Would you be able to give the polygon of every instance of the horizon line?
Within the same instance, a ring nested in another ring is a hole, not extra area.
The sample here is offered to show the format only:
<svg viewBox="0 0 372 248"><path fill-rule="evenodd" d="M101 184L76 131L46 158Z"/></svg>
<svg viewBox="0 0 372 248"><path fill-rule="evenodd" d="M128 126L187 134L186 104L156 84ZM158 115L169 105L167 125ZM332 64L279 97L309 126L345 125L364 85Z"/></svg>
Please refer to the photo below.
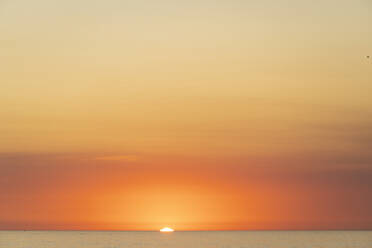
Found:
<svg viewBox="0 0 372 248"><path fill-rule="evenodd" d="M230 229L210 230L206 229L196 230L174 230L174 232L209 232L238 231L250 231L254 232L261 231L259 232L270 231L372 231L372 228L364 229L341 229L334 228L330 229ZM124 229L120 230L116 229L0 229L0 233L2 231L59 231L82 232L160 232L160 230L142 230Z"/></svg>

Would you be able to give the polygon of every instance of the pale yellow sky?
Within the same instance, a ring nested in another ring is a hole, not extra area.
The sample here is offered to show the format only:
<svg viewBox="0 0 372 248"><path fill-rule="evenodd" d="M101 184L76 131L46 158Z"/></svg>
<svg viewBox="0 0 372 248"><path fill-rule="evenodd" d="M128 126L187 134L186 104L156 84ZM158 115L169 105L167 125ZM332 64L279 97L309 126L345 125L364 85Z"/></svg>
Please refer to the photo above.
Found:
<svg viewBox="0 0 372 248"><path fill-rule="evenodd" d="M368 1L170 1L32 1L1 1L0 6L0 22L1 84L0 99L2 120L0 149L4 152L26 151L31 152L50 152L115 151L148 152L165 145L164 149L184 150L231 142L231 151L241 152L257 141L236 138L230 142L230 130L237 136L261 137L269 150L276 137L285 139L288 134L279 131L289 125L297 126L299 132L308 132L296 116L305 111L313 122L327 122L327 115L320 113L329 108L337 108L337 118L330 118L328 125L343 117L343 107L350 111L369 111L372 107L371 61L365 58L372 49L372 4ZM352 113L346 117L358 122ZM268 138L260 129L269 130Z"/></svg>

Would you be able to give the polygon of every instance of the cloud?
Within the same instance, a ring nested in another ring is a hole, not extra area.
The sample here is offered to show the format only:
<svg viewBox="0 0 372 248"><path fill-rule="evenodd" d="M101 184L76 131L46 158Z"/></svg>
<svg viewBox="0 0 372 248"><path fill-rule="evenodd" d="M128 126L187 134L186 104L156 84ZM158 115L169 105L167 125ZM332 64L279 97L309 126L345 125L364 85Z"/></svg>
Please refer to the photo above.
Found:
<svg viewBox="0 0 372 248"><path fill-rule="evenodd" d="M117 155L115 156L105 156L95 157L94 160L105 161L137 161L138 159L138 157L134 155Z"/></svg>

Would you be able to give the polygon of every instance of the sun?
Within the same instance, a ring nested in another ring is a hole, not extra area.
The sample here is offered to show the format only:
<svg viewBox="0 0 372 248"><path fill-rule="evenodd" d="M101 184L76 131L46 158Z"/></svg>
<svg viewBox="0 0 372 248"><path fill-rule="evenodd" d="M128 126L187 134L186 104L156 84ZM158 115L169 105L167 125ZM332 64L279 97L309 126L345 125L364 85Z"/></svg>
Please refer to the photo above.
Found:
<svg viewBox="0 0 372 248"><path fill-rule="evenodd" d="M173 229L168 227L163 227L165 228L160 229L160 232L168 233L173 232L175 231Z"/></svg>

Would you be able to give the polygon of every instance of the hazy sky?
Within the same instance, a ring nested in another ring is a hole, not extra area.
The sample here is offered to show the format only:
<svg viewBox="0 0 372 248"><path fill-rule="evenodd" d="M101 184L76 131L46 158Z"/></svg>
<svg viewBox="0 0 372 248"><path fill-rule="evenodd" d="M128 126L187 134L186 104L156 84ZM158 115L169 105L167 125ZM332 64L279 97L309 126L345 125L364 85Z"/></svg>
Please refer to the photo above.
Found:
<svg viewBox="0 0 372 248"><path fill-rule="evenodd" d="M372 228L372 60L366 57L372 54L372 2L368 0L320 0L316 1L284 0L211 0L187 1L113 0L99 1L77 0L51 1L0 0L0 229L157 229L166 225L181 229L287 229Z"/></svg>

